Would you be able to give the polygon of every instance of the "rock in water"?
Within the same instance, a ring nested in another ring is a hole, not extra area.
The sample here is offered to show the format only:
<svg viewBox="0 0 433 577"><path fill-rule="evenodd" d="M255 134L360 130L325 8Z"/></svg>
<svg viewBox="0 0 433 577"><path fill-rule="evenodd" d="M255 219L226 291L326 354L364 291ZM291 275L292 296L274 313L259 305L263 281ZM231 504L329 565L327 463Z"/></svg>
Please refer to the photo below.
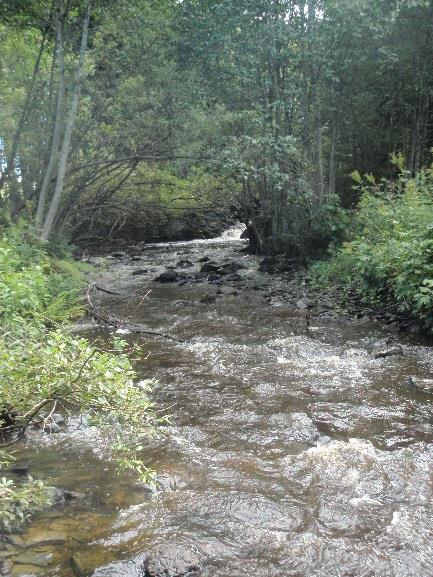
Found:
<svg viewBox="0 0 433 577"><path fill-rule="evenodd" d="M377 351L374 353L374 358L377 359L384 358L392 356L399 356L403 355L403 350L401 346L400 345L396 345L396 346L386 349Z"/></svg>
<svg viewBox="0 0 433 577"><path fill-rule="evenodd" d="M221 278L219 274L215 273L213 273L209 275L208 278L209 281L212 282L219 280Z"/></svg>
<svg viewBox="0 0 433 577"><path fill-rule="evenodd" d="M210 272L214 272L218 271L220 267L216 264L212 263L206 263L201 267L200 272L205 273Z"/></svg>
<svg viewBox="0 0 433 577"><path fill-rule="evenodd" d="M405 378L404 384L409 387L423 393L432 394L433 392L433 379L419 379L409 376Z"/></svg>
<svg viewBox="0 0 433 577"><path fill-rule="evenodd" d="M244 277L240 274L238 273L234 273L225 277L227 281L231 281L235 282L243 280Z"/></svg>
<svg viewBox="0 0 433 577"><path fill-rule="evenodd" d="M209 295L204 295L204 296L200 298L200 303L209 304L211 304L215 302L216 300L216 295L212 295L208 294Z"/></svg>
<svg viewBox="0 0 433 577"><path fill-rule="evenodd" d="M190 261L186 259L183 259L179 261L176 266L179 268L189 268L193 266L193 263Z"/></svg>
<svg viewBox="0 0 433 577"><path fill-rule="evenodd" d="M38 567L47 567L51 561L53 556L51 553L39 553L29 551L31 552L24 552L19 555L15 558L15 563L25 565L32 565Z"/></svg>
<svg viewBox="0 0 433 577"><path fill-rule="evenodd" d="M243 264L233 261L234 262L230 262L224 265L223 268L228 273L234 273L238 271L238 270L245 269L245 267Z"/></svg>
<svg viewBox="0 0 433 577"><path fill-rule="evenodd" d="M298 310L306 310L314 306L314 301L307 297L303 297L296 302L296 306Z"/></svg>
<svg viewBox="0 0 433 577"><path fill-rule="evenodd" d="M155 282L166 283L173 283L177 281L179 276L176 270L168 270L163 273L156 278L155 277Z"/></svg>
<svg viewBox="0 0 433 577"><path fill-rule="evenodd" d="M13 463L10 468L10 472L16 475L24 476L28 475L30 470L30 466L27 464L21 464Z"/></svg>
<svg viewBox="0 0 433 577"><path fill-rule="evenodd" d="M198 555L191 549L184 546L176 545L162 545L149 552L143 566L145 577L199 577L200 573L200 561Z"/></svg>
<svg viewBox="0 0 433 577"><path fill-rule="evenodd" d="M146 269L138 269L132 272L132 276L137 276L144 275L148 273L148 270Z"/></svg>

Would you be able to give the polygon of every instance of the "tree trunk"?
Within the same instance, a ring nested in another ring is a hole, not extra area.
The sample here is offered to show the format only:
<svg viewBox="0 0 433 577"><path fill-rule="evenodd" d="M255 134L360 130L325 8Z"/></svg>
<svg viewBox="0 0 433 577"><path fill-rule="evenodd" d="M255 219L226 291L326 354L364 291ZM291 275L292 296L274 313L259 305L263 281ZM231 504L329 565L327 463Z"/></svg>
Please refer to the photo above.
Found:
<svg viewBox="0 0 433 577"><path fill-rule="evenodd" d="M81 88L81 80L83 72L87 47L89 22L90 18L91 4L91 0L88 0L85 15L83 20L82 35L78 65L75 79L71 105L68 115L67 121L58 163L58 169L55 189L51 201L43 226L41 234L41 239L48 240L52 232L53 225L56 218L62 197L72 134L75 125Z"/></svg>
<svg viewBox="0 0 433 577"><path fill-rule="evenodd" d="M329 173L328 192L329 196L335 195L336 166L335 159L336 154L337 140L337 125L338 121L337 117L339 112L335 111L332 116L331 142L330 148L329 165Z"/></svg>
<svg viewBox="0 0 433 577"><path fill-rule="evenodd" d="M316 194L317 208L322 207L324 200L324 183L323 164L322 129L322 121L320 96L318 91L317 80L314 81L312 89L313 93L314 117L314 184L315 192Z"/></svg>
<svg viewBox="0 0 433 577"><path fill-rule="evenodd" d="M35 227L41 233L46 208L49 185L51 180L58 157L58 153L60 146L62 127L63 111L64 89L64 78L65 72L63 42L63 25L60 13L58 13L56 20L56 34L57 56L59 71L59 76L57 92L56 108L49 160L44 176L39 195L35 220Z"/></svg>

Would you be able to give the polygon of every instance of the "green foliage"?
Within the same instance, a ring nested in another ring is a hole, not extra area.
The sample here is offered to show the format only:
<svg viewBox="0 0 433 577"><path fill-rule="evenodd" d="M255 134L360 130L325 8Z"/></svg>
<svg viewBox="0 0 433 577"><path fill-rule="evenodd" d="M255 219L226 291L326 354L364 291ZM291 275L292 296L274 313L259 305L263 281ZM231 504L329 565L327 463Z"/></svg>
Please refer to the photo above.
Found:
<svg viewBox="0 0 433 577"><path fill-rule="evenodd" d="M73 276L64 273L65 264L51 259L43 249L42 245L28 228L14 228L3 229L0 240L0 323L6 325L12 322L16 317L20 317L45 324L62 322L71 317L78 315L82 309L77 303L78 290L84 280L77 271Z"/></svg>
<svg viewBox="0 0 433 577"><path fill-rule="evenodd" d="M416 315L428 329L433 330L433 169L426 169L413 178L403 171L395 181L383 180L375 185L373 178L357 179L362 196L352 223L351 237L331 258L328 262L316 264L313 268L318 283L333 284L337 278L340 283L355 286L366 302L379 306L395 304L398 312ZM399 169L402 165L400 156L395 156Z"/></svg>
<svg viewBox="0 0 433 577"><path fill-rule="evenodd" d="M35 513L49 505L53 499L54 493L52 488L46 487L43 483L28 476L24 483L19 484L8 476L8 469L15 459L13 453L0 449L0 532L8 533L16 530Z"/></svg>
<svg viewBox="0 0 433 577"><path fill-rule="evenodd" d="M85 215L75 234L75 242L81 242L118 237L136 240L158 241L165 240L188 240L192 238L208 237L219 233L230 223L233 216L230 209L235 203L235 193L238 189L234 181L222 176L214 176L201 169L190 168L186 177L180 176L181 171L168 168L142 166L136 170L133 176L112 195L110 202L95 209L91 208L97 204L97 191L89 187L82 199L82 204L78 207Z"/></svg>
<svg viewBox="0 0 433 577"><path fill-rule="evenodd" d="M23 483L19 485L10 478L4 476L0 478L0 532L6 533L16 531L21 525L32 517L36 513L47 506L52 502L53 494L53 490L47 487L40 481L30 477Z"/></svg>
<svg viewBox="0 0 433 577"><path fill-rule="evenodd" d="M82 279L80 271L70 261L57 261L49 257L28 229L4 229L0 247L0 321L3 331L0 341L0 468L6 469L11 456L1 450L2 443L7 445L36 423L43 427L48 426L52 414L56 411L86 415L91 423L101 428L121 469L128 468L143 480L152 480L152 473L139 458L141 438L152 433L158 421L149 394L152 382L140 381L129 359L127 343L114 339L111 351L99 349L85 339L71 335L65 322L79 310L76 304L77 291ZM11 530L49 502L50 491L41 482L29 479L24 483L17 483L6 473L0 483L0 528ZM60 321L64 324L54 327Z"/></svg>
<svg viewBox="0 0 433 577"><path fill-rule="evenodd" d="M13 406L15 427L23 427L40 418L41 409L60 408L66 402L69 408L89 414L95 422L110 422L110 429L114 426L111 420L115 418L121 430L131 427L137 434L145 433L153 418L153 406L147 396L150 383L136 381L137 376L125 351L126 343L122 341L114 341L115 352L98 351L84 339L66 334L60 330L42 332L37 328L17 327L12 336L7 335L0 341L0 374L2 393L0 404L0 414L4 414Z"/></svg>

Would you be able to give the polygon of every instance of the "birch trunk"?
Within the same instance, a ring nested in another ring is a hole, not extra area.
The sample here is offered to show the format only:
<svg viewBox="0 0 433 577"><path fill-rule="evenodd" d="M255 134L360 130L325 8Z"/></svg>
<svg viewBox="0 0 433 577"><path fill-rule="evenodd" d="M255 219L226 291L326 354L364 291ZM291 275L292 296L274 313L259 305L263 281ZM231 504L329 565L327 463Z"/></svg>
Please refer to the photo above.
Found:
<svg viewBox="0 0 433 577"><path fill-rule="evenodd" d="M59 75L56 104L56 108L53 132L49 160L44 176L39 195L35 223L36 229L41 232L46 209L47 199L49 186L58 157L58 153L60 146L62 126L64 91L64 79L65 71L63 45L63 27L61 17L59 13L56 20L56 32L57 56L59 71Z"/></svg>
<svg viewBox="0 0 433 577"><path fill-rule="evenodd" d="M86 11L83 22L79 61L76 74L70 110L69 111L59 157L56 184L52 199L43 226L41 233L41 239L48 240L52 232L53 227L59 208L62 199L66 172L67 164L71 141L72 133L75 125L81 88L81 82L84 66L87 47L89 22L91 7L91 0L87 2Z"/></svg>

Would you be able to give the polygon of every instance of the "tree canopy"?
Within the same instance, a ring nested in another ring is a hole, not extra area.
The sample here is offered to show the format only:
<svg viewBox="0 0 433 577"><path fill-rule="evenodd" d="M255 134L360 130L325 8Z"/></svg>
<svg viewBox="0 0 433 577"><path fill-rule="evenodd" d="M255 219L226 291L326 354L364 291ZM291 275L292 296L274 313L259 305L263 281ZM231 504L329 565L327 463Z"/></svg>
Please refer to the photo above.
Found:
<svg viewBox="0 0 433 577"><path fill-rule="evenodd" d="M395 170L389 162L390 152L403 153L409 171L414 174L430 163L431 123L433 5L427 0L301 0L138 0L113 2L52 0L28 2L7 0L0 8L0 33L2 42L0 90L1 194L3 220L25 217L33 221L45 239L61 234L76 240L137 233L137 219L116 212L116 207L125 202L125 194L135 199L127 214L140 212L143 222L142 239L163 237L164 224L175 219L184 235L200 234L206 221L226 222L235 216L249 222L249 236L259 251L311 254L338 234L338 211L357 202L350 175L354 170L389 177ZM202 195L196 185L198 172L211 183Z"/></svg>

